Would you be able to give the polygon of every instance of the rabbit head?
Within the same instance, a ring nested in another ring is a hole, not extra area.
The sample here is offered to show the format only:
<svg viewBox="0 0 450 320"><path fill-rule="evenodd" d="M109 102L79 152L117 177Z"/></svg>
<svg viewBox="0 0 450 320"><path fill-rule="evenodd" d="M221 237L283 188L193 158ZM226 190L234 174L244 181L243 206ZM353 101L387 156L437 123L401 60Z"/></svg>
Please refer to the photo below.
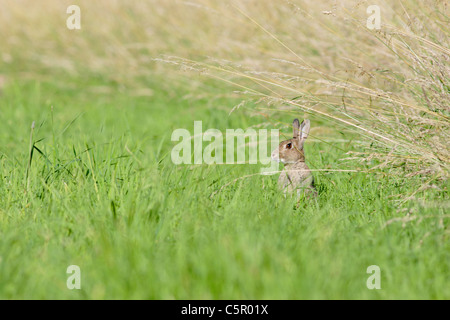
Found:
<svg viewBox="0 0 450 320"><path fill-rule="evenodd" d="M281 162L284 164L288 164L300 162L304 162L305 158L303 150L303 146L305 141L308 136L310 128L310 121L307 119L305 119L300 126L298 118L293 121L293 138L288 140L282 141L277 149L273 151L271 156L273 161Z"/></svg>

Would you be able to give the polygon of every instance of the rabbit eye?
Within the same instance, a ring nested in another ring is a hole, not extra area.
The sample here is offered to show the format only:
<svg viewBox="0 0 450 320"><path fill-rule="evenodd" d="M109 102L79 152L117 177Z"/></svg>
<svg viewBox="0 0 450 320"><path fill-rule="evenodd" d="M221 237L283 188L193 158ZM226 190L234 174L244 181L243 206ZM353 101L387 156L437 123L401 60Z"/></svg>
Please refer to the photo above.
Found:
<svg viewBox="0 0 450 320"><path fill-rule="evenodd" d="M292 145L292 143L288 143L286 146L287 149L291 149Z"/></svg>

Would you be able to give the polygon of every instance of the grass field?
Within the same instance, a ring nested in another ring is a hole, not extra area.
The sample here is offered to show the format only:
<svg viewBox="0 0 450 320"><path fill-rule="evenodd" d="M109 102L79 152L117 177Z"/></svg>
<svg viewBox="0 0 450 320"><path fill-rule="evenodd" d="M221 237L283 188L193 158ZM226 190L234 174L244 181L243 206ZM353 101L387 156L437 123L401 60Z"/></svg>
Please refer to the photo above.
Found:
<svg viewBox="0 0 450 320"><path fill-rule="evenodd" d="M249 101L241 108L229 113L243 99L237 93L225 94L230 87L219 78L205 80L195 72L175 70L162 64L151 62L147 71L121 64L123 58L157 57L150 52L140 55L119 54L115 57L104 55L101 47L83 54L81 40L96 42L85 30L72 49L57 33L54 44L47 49L31 27L11 27L11 33L3 39L0 69L0 291L0 299L450 299L450 264L448 172L448 144L444 139L448 131L448 113L434 109L436 120L422 114L427 131L441 127L444 150L418 160L392 164L376 156L375 142L368 140L353 130L301 108L268 112L270 120L258 113L260 101ZM230 128L247 128L271 121L288 136L293 117L310 117L312 122L311 136L305 146L307 164L314 169L318 198L285 198L276 186L278 176L259 176L260 165L173 165L170 155L175 143L170 140L173 129L186 128L192 132L194 120L202 120L204 128L217 128L223 132ZM81 270L81 290L69 290L66 285L69 265L78 265ZM381 290L369 290L367 267L378 265L381 271ZM133 23L126 19L117 43L106 37L107 43L121 49ZM20 4L15 4L7 21L22 18ZM51 14L58 10L53 1L43 1L45 10ZM212 40L194 37L185 41L184 48L195 48L195 41ZM447 102L448 96L430 96L432 103ZM370 99L363 95L352 102L362 107ZM347 154L366 151L375 155L362 158ZM38 53L24 52L27 38ZM397 95L412 105L413 100L402 91ZM29 11L27 18L34 21L40 10ZM309 85L311 96L326 100ZM65 10L61 19L49 20L49 25L65 21ZM310 50L313 63L323 58ZM425 148L430 141L424 138L416 145ZM42 27L43 38L49 37L50 28ZM73 66L65 68L63 59L72 60ZM356 115L363 119L366 115L359 110ZM427 172L429 163L439 163ZM381 128L370 118L373 128ZM166 53L158 46L155 52Z"/></svg>

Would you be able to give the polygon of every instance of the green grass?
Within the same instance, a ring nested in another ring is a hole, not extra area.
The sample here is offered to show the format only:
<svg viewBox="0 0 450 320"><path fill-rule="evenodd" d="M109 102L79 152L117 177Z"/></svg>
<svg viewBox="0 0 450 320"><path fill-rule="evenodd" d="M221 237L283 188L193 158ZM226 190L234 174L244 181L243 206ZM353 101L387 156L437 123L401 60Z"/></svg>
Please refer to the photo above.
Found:
<svg viewBox="0 0 450 320"><path fill-rule="evenodd" d="M175 166L170 159L172 131L177 128L193 129L193 120L203 120L205 128L243 128L258 123L258 119L246 117L244 111L227 114L234 102L226 99L190 101L160 89L156 80L149 85L155 89L152 97L132 97L124 90L112 90L106 95L88 89L101 84L61 78L57 81L39 82L23 81L7 84L0 97L0 289L0 299L333 299L450 299L450 254L448 218L444 212L449 199L444 185L414 193L423 200L400 201L413 193L425 182L421 177L405 178L396 171L386 171L382 174L336 172L315 174L319 195L317 199L303 199L298 206L295 199L283 197L276 187L277 176L254 176L238 180L210 197L224 185L242 176L259 172L259 165ZM308 142L306 147L307 161L312 168L341 168L345 152L354 148L348 143ZM68 290L66 268L73 264L80 266L82 275L82 290ZM381 290L368 290L366 268L377 264L381 269ZM32 121L37 121L32 137L35 143L27 191L27 168ZM395 221L386 225L390 219L405 217L408 212L419 219L404 223Z"/></svg>

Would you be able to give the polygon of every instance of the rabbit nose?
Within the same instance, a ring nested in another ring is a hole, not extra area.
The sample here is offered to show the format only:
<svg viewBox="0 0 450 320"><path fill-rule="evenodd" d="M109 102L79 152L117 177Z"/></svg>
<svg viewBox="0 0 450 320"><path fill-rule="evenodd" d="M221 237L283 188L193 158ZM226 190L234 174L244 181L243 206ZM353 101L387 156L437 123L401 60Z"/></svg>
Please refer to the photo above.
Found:
<svg viewBox="0 0 450 320"><path fill-rule="evenodd" d="M272 152L271 156L272 160L277 160L278 158L278 153L279 152L276 151Z"/></svg>

